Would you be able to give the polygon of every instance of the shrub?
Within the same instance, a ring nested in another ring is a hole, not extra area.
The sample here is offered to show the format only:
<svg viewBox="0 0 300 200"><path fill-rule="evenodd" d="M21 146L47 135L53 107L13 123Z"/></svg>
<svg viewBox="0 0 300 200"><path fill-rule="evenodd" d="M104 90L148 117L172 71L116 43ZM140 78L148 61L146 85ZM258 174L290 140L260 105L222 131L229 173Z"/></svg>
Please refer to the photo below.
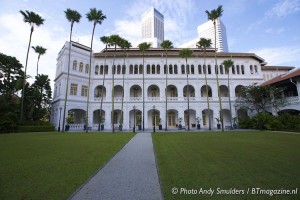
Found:
<svg viewBox="0 0 300 200"><path fill-rule="evenodd" d="M55 131L55 127L52 125L46 125L42 126L18 126L17 131L18 132L44 132Z"/></svg>
<svg viewBox="0 0 300 200"><path fill-rule="evenodd" d="M276 116L273 116L268 113L263 113L263 112L251 117L247 117L239 119L239 127L242 128L250 129L269 130L273 130L292 131L300 131L300 116L297 116L288 114L284 114Z"/></svg>

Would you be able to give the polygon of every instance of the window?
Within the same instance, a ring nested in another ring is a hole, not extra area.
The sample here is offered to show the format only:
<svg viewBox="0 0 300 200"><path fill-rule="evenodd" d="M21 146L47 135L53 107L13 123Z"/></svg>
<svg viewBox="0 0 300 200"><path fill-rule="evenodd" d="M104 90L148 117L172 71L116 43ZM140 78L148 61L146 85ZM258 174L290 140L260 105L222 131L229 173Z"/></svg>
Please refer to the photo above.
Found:
<svg viewBox="0 0 300 200"><path fill-rule="evenodd" d="M174 65L174 74L178 74L177 65Z"/></svg>
<svg viewBox="0 0 300 200"><path fill-rule="evenodd" d="M82 72L83 72L83 63L81 62L79 67L79 71Z"/></svg>
<svg viewBox="0 0 300 200"><path fill-rule="evenodd" d="M147 68L147 74L150 74L150 65L148 63Z"/></svg>
<svg viewBox="0 0 300 200"><path fill-rule="evenodd" d="M81 96L87 96L88 91L88 87L86 86L82 86L81 91Z"/></svg>
<svg viewBox="0 0 300 200"><path fill-rule="evenodd" d="M81 63L79 68L79 72L83 72L83 64Z"/></svg>
<svg viewBox="0 0 300 200"><path fill-rule="evenodd" d="M139 65L139 74L143 74L143 65Z"/></svg>
<svg viewBox="0 0 300 200"><path fill-rule="evenodd" d="M255 74L256 73L258 73L258 70L257 65L254 65Z"/></svg>
<svg viewBox="0 0 300 200"><path fill-rule="evenodd" d="M138 74L138 65L135 65L134 68L134 74Z"/></svg>
<svg viewBox="0 0 300 200"><path fill-rule="evenodd" d="M119 64L117 67L117 74L121 74L121 66Z"/></svg>
<svg viewBox="0 0 300 200"><path fill-rule="evenodd" d="M156 97L156 88L151 88L151 95L152 97Z"/></svg>
<svg viewBox="0 0 300 200"><path fill-rule="evenodd" d="M237 70L237 74L240 74L240 66L238 65L236 66Z"/></svg>
<svg viewBox="0 0 300 200"><path fill-rule="evenodd" d="M211 67L212 66L208 65L208 70L207 68L208 74L211 74Z"/></svg>
<svg viewBox="0 0 300 200"><path fill-rule="evenodd" d="M122 74L126 74L126 66L124 65L122 65Z"/></svg>
<svg viewBox="0 0 300 200"><path fill-rule="evenodd" d="M232 70L232 74L235 74L235 67L233 65Z"/></svg>
<svg viewBox="0 0 300 200"><path fill-rule="evenodd" d="M113 64L112 70L112 74L115 74L116 70L116 66L114 65Z"/></svg>
<svg viewBox="0 0 300 200"><path fill-rule="evenodd" d="M77 63L76 59L73 63L73 70L76 71L77 69Z"/></svg>
<svg viewBox="0 0 300 200"><path fill-rule="evenodd" d="M190 66L188 65L186 65L186 73L189 74L190 74Z"/></svg>
<svg viewBox="0 0 300 200"><path fill-rule="evenodd" d="M108 65L105 65L105 74L108 74Z"/></svg>
<svg viewBox="0 0 300 200"><path fill-rule="evenodd" d="M160 65L157 65L157 74L160 74Z"/></svg>
<svg viewBox="0 0 300 200"><path fill-rule="evenodd" d="M138 89L139 88L135 87L133 89L133 95L134 97L138 97Z"/></svg>
<svg viewBox="0 0 300 200"><path fill-rule="evenodd" d="M152 74L155 74L155 65L152 65Z"/></svg>
<svg viewBox="0 0 300 200"><path fill-rule="evenodd" d="M245 74L244 69L244 65L241 65L241 73L244 74Z"/></svg>
<svg viewBox="0 0 300 200"><path fill-rule="evenodd" d="M78 85L76 84L71 84L70 93L70 95L77 95L77 89Z"/></svg>
<svg viewBox="0 0 300 200"><path fill-rule="evenodd" d="M173 74L173 70L172 65L169 65L169 74Z"/></svg>
<svg viewBox="0 0 300 200"><path fill-rule="evenodd" d="M130 65L130 74L133 74L133 65Z"/></svg>
<svg viewBox="0 0 300 200"><path fill-rule="evenodd" d="M220 74L224 74L223 67L223 65L220 65Z"/></svg>
<svg viewBox="0 0 300 200"><path fill-rule="evenodd" d="M198 74L202 74L202 70L201 65L198 65Z"/></svg>
<svg viewBox="0 0 300 200"><path fill-rule="evenodd" d="M194 65L191 65L191 74L194 74Z"/></svg>
<svg viewBox="0 0 300 200"><path fill-rule="evenodd" d="M89 65L87 64L85 68L85 73L89 73Z"/></svg>
<svg viewBox="0 0 300 200"><path fill-rule="evenodd" d="M99 67L97 64L95 67L95 74L98 75Z"/></svg>
<svg viewBox="0 0 300 200"><path fill-rule="evenodd" d="M219 74L218 69L218 65L215 65L215 73L218 74Z"/></svg>
<svg viewBox="0 0 300 200"><path fill-rule="evenodd" d="M103 69L104 71L103 66L102 64L100 67L100 73L102 76L103 73Z"/></svg>
<svg viewBox="0 0 300 200"><path fill-rule="evenodd" d="M184 74L185 74L185 66L183 65L181 65L181 73Z"/></svg>
<svg viewBox="0 0 300 200"><path fill-rule="evenodd" d="M250 65L250 73L253 74L253 67L254 66Z"/></svg>

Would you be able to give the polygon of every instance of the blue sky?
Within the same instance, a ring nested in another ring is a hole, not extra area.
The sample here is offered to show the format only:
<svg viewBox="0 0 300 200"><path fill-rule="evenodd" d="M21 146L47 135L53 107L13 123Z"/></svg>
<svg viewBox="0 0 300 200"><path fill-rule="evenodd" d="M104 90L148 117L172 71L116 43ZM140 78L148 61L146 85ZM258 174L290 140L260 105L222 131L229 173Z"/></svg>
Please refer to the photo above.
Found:
<svg viewBox="0 0 300 200"><path fill-rule="evenodd" d="M94 7L103 12L108 17L101 25L97 25L94 40L94 51L99 51L104 47L98 39L104 35L118 34L129 40L135 46L141 38L140 20L142 13L150 7L155 7L165 16L165 39L169 39L174 43L175 47L197 37L197 27L208 20L204 10L216 9L218 5L222 5L224 10L222 20L226 27L229 47L229 52L252 52L265 59L269 65L283 65L300 67L300 0L213 0L207 1L199 0L87 0L5 0L0 0L0 52L18 58L24 66L30 30L29 25L24 23L19 10L27 10L36 12L45 18L44 25L36 28L33 34L32 46L40 45L48 49L46 54L41 57L39 73L49 74L51 80L55 78L56 59L58 53L68 38L70 25L65 16L64 12L68 7L81 13L82 17L79 24L75 24L73 40L89 46L92 29L92 25L86 18L85 14ZM28 73L34 77L37 55L31 50L29 57Z"/></svg>

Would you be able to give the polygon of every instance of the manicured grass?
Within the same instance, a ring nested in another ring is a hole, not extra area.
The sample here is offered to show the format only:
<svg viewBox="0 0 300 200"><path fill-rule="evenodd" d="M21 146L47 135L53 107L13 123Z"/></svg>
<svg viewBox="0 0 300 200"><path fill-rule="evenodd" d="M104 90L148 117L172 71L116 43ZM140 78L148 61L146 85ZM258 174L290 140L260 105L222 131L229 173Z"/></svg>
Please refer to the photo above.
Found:
<svg viewBox="0 0 300 200"><path fill-rule="evenodd" d="M111 133L54 133L33 133L11 134L0 134L0 200L23 199L66 199L95 172L126 144L130 140L134 134L130 133L113 134Z"/></svg>
<svg viewBox="0 0 300 200"><path fill-rule="evenodd" d="M153 139L159 170L160 178L165 199L300 199L300 135L283 133L261 132L256 132L226 132L172 133L159 133L153 134ZM251 195L252 188L258 188L271 190L278 189L293 189L298 188L298 195L277 195L273 196L263 195ZM185 195L180 193L181 188L192 189L196 189L198 193L200 189L212 189L216 190L213 196L196 194ZM218 187L224 190L232 188L240 189L247 193L248 187L250 190L248 195L216 195ZM174 187L179 189L178 194L174 195L170 190Z"/></svg>

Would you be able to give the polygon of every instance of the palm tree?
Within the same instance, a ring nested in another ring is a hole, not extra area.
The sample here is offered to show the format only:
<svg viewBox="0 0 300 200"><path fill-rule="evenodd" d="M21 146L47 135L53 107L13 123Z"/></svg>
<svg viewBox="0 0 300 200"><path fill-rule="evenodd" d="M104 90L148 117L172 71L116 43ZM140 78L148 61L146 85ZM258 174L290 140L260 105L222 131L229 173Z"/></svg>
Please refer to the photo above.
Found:
<svg viewBox="0 0 300 200"><path fill-rule="evenodd" d="M91 11L87 13L86 16L89 21L93 23L93 28L91 40L90 55L90 60L89 69L88 74L89 72L88 86L87 103L86 111L85 126L86 132L88 132L88 114L90 90L91 73L92 63L92 59L93 43L93 39L96 25L98 24L102 24L102 21L107 18L106 17L105 14L104 16L101 10L97 10L96 8L93 8L89 10Z"/></svg>
<svg viewBox="0 0 300 200"><path fill-rule="evenodd" d="M165 50L166 58L166 79L165 94L165 114L166 112L165 119L165 131L167 131L167 116L168 118L167 113L167 90L168 82L167 84L168 79L167 74L168 76L168 67L167 63L168 51L169 50L174 47L173 46L173 45L171 41L169 40L165 40L159 45Z"/></svg>
<svg viewBox="0 0 300 200"><path fill-rule="evenodd" d="M193 52L191 52L193 51L187 48L185 48L180 50L179 55L180 56L183 58L185 58L186 63L185 68L186 68L187 82L187 93L186 91L187 96L188 113L188 121L187 119L188 127L188 132L190 129L190 117L189 100L190 93L189 86L189 82L188 75L190 72L190 70L187 70L187 61L188 57L191 57Z"/></svg>
<svg viewBox="0 0 300 200"><path fill-rule="evenodd" d="M64 11L67 19L70 23L71 22L70 32L69 39L69 47L68 64L67 78L66 83L66 89L64 101L64 109L63 114L62 131L63 133L65 128L66 110L66 105L68 96L69 80L70 65L71 53L71 40L72 36L73 26L76 21L78 24L81 18L81 16L76 10L66 9L68 10Z"/></svg>
<svg viewBox="0 0 300 200"><path fill-rule="evenodd" d="M217 60L217 56L216 39L216 20L222 16L222 14L223 10L221 5L219 5L217 9L214 9L209 12L208 10L205 11L208 17L208 19L212 21L214 25L214 35L215 43L214 41L215 49L215 65L216 73L215 71L216 77L218 90L219 104L219 114L222 126L222 131L224 131L223 116L222 106L221 99L219 83L218 72L217 67L218 69Z"/></svg>
<svg viewBox="0 0 300 200"><path fill-rule="evenodd" d="M114 75L116 70L115 67L115 63L114 65L115 61L116 51L117 46L119 46L122 39L119 35L111 35L109 38L109 46L113 46L114 48L114 57L112 67L112 116L111 114L112 118L112 128L113 130L111 131L115 132L114 123Z"/></svg>
<svg viewBox="0 0 300 200"><path fill-rule="evenodd" d="M151 44L146 42L142 42L144 43L140 43L138 46L140 51L142 51L143 57L143 90L142 88L143 92L142 94L143 98L143 114L142 118L143 126L143 132L144 130L144 123L145 125L144 120L145 105L144 96L144 70L145 72L144 67L144 55L145 51L149 49L151 46Z"/></svg>
<svg viewBox="0 0 300 200"><path fill-rule="evenodd" d="M210 47L211 45L211 39L200 38L200 39L197 44L196 44L198 48L201 48L204 52L204 65L202 66L205 66L205 73L204 71L206 86L206 94L208 110L209 124L209 130L211 130L211 118L210 107L208 91L208 84L207 77L206 73L207 75L206 60L206 49Z"/></svg>
<svg viewBox="0 0 300 200"><path fill-rule="evenodd" d="M38 75L38 67L40 56L45 54L47 49L46 49L41 46L35 46L37 47L32 46L32 47L38 55L37 66L37 77Z"/></svg>
<svg viewBox="0 0 300 200"><path fill-rule="evenodd" d="M25 23L29 23L30 27L31 25L30 32L30 36L29 41L26 58L25 71L24 73L23 84L22 94L21 105L20 119L21 123L23 122L23 118L24 100L25 92L26 76L28 61L30 47L31 43L32 36L34 29L34 25L39 26L43 24L45 20L39 15L34 12L25 10L25 12L21 10L20 11L20 12L23 16L23 20Z"/></svg>
<svg viewBox="0 0 300 200"><path fill-rule="evenodd" d="M229 99L230 115L230 123L232 129L232 111L231 102L230 91L229 76L229 72L230 68L234 65L234 62L230 59L228 60L223 61L222 65L223 64L224 65L226 73L228 74L228 87Z"/></svg>
<svg viewBox="0 0 300 200"><path fill-rule="evenodd" d="M126 68L125 62L126 56L126 50L130 49L132 46L130 42L124 39L122 39L120 43L120 46L124 53L124 64L123 64L122 68L121 72L122 70L122 76L123 74L122 81L122 89L123 87L122 93L122 97L121 114L121 120L120 124L122 127L123 123L124 119L123 120L124 115L123 110L124 94L124 82L125 70L123 73L123 66Z"/></svg>
<svg viewBox="0 0 300 200"><path fill-rule="evenodd" d="M100 95L101 93L101 101L100 105L99 120L98 131L102 130L99 128L101 127L102 115L103 98L103 92L105 80L106 70L106 59L107 47L109 43L109 37L105 36L101 36L103 37L100 37L100 39L105 45L105 53L104 51L105 56L103 70L103 80Z"/></svg>

